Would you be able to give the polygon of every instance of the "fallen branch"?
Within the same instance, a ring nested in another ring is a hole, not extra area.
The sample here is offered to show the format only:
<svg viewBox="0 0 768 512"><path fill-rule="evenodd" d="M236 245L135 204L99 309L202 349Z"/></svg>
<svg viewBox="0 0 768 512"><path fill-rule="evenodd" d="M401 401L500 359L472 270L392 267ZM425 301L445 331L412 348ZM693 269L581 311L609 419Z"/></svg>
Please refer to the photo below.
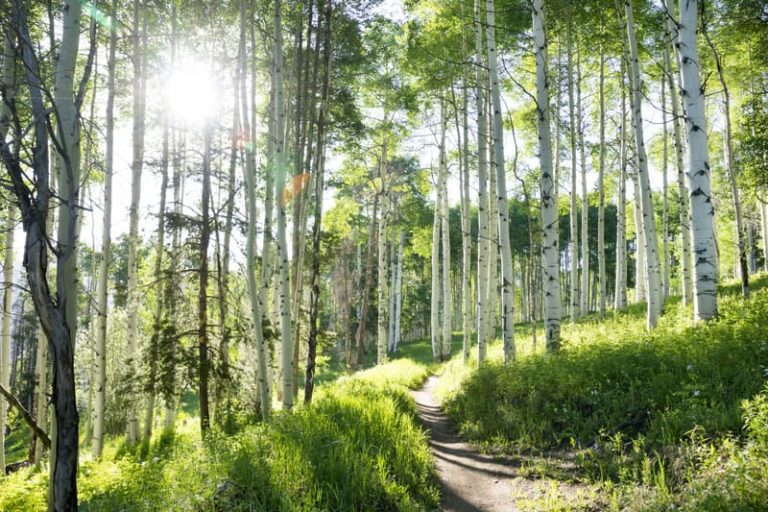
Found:
<svg viewBox="0 0 768 512"><path fill-rule="evenodd" d="M0 392L9 402L13 406L19 411L24 419L36 435L42 442L45 447L50 449L51 445L51 441L46 433L36 422L30 412L26 410L16 397L6 388L0 383Z"/></svg>

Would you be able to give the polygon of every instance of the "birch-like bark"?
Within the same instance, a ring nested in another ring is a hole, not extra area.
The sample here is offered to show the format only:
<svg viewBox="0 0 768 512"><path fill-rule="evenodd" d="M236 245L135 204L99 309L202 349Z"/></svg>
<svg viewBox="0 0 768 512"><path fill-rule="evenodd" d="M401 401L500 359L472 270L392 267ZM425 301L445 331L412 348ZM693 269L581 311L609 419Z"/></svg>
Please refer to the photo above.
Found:
<svg viewBox="0 0 768 512"><path fill-rule="evenodd" d="M275 127L275 162L276 166L275 195L277 202L277 240L280 262L278 268L280 283L280 302L281 324L283 408L287 410L292 408L294 395L293 342L291 331L291 314L288 253L286 231L286 212L287 204L285 195L286 183L285 126L286 120L283 87L282 24L282 0L276 0L274 7L274 44L273 49L274 71L274 91Z"/></svg>
<svg viewBox="0 0 768 512"><path fill-rule="evenodd" d="M256 227L258 214L256 204L256 175L255 148L251 145L247 150L244 168L247 206L246 277L250 309L251 331L256 348L256 374L258 398L262 420L268 419L271 412L271 400L267 361L268 355L263 330L263 299L266 295L265 284L269 282L262 277L257 284L256 261ZM244 133L251 133L251 127L246 88L246 46L245 42L246 18L246 0L240 0L239 6L240 12L240 82L239 86L241 98L240 104L242 109L241 116ZM269 245L269 237L265 231L263 239L264 249Z"/></svg>
<svg viewBox="0 0 768 512"><path fill-rule="evenodd" d="M5 249L3 275L3 285L2 317L0 332L0 383L10 389L10 354L11 332L12 296L14 237L16 221L16 209L10 201L6 210L4 229L5 243ZM15 101L16 91L16 69L15 50L13 42L14 34L9 27L1 30L0 35L3 40L3 67L0 76L0 87L2 106L0 106L0 144L5 144L7 135L10 128L12 115L10 105ZM4 478L6 465L5 452L5 434L8 405L4 399L0 398L0 479Z"/></svg>
<svg viewBox="0 0 768 512"><path fill-rule="evenodd" d="M633 188L633 209L636 238L635 269L635 302L639 303L648 301L647 284L647 270L646 259L645 236L643 229L642 214L640 195L640 189L638 181L637 170L632 174Z"/></svg>
<svg viewBox="0 0 768 512"><path fill-rule="evenodd" d="M504 362L513 362L516 354L514 335L514 300L513 283L514 277L509 227L509 210L507 201L506 178L503 138L503 124L497 63L497 54L495 32L495 9L494 0L486 0L488 57L491 88L491 93L494 147L494 158L497 189L498 221L499 243L501 247L502 279L502 309Z"/></svg>
<svg viewBox="0 0 768 512"><path fill-rule="evenodd" d="M617 197L617 221L616 244L616 253L614 309L621 311L627 308L627 256L626 233L626 191L627 169L627 133L626 110L626 90L624 86L625 64L622 59L621 72L621 82L620 86L621 92L620 148L619 161L619 173Z"/></svg>
<svg viewBox="0 0 768 512"><path fill-rule="evenodd" d="M588 234L589 230L589 206L587 186L587 174L586 151L584 137L584 114L582 106L582 82L583 78L581 70L582 45L577 42L576 57L577 125L577 131L581 172L581 222L580 237L581 259L581 278L579 302L580 317L589 313L590 267L589 238Z"/></svg>
<svg viewBox="0 0 768 512"><path fill-rule="evenodd" d="M434 361L439 361L441 356L442 338L441 328L439 319L440 295L440 220L441 192L438 178L434 180L436 187L436 199L434 209L432 237L431 268L431 291L430 314L430 323L431 343Z"/></svg>
<svg viewBox="0 0 768 512"><path fill-rule="evenodd" d="M396 293L395 316L395 324L394 333L393 352L397 352L401 336L401 322L402 300L402 285L403 263L404 233L401 229L399 238L397 260L397 266L396 271L397 275L396 280Z"/></svg>
<svg viewBox="0 0 768 512"><path fill-rule="evenodd" d="M768 204L760 200L761 223L762 231L762 241L764 260L764 271L768 272Z"/></svg>
<svg viewBox="0 0 768 512"><path fill-rule="evenodd" d="M695 255L693 288L694 292L694 316L696 321L712 319L717 315L717 285L716 252L714 232L714 210L710 180L711 170L708 161L708 152L704 100L701 82L700 67L696 38L698 0L680 0L679 5L680 16L678 49L680 56L685 117L689 148L688 153L688 177L690 192L692 239L693 254Z"/></svg>
<svg viewBox="0 0 768 512"><path fill-rule="evenodd" d="M102 243L97 300L96 336L94 354L94 373L96 380L94 392L93 430L92 453L94 459L98 459L102 454L104 438L104 418L106 403L106 344L108 309L108 274L111 255L112 184L114 168L114 109L115 97L117 32L115 26L111 26L109 39L107 88L105 176L102 232ZM117 15L117 0L112 0L111 9L113 20Z"/></svg>
<svg viewBox="0 0 768 512"><path fill-rule="evenodd" d="M655 327L663 310L663 297L661 287L661 276L655 218L651 194L650 181L644 138L642 111L642 87L632 5L630 0L625 0L625 10L628 48L630 56L631 93L630 100L635 137L636 152L635 157L638 175L643 230L646 254L648 303L647 310L647 325L649 329Z"/></svg>
<svg viewBox="0 0 768 512"><path fill-rule="evenodd" d="M471 342L472 318L471 279L472 267L471 255L472 251L471 228L471 207L469 187L469 156L468 91L469 83L467 69L467 64L462 64L462 75L462 134L457 136L460 146L460 175L462 219L462 308L462 352L464 365L468 363L470 358ZM467 48L465 32L462 26L462 55L467 55ZM461 5L463 17L464 9L464 1Z"/></svg>
<svg viewBox="0 0 768 512"><path fill-rule="evenodd" d="M132 138L133 142L131 200L129 211L129 235L128 280L127 294L128 298L127 316L128 326L128 365L133 378L138 381L140 352L139 337L139 304L137 251L139 240L139 213L141 194L141 182L144 160L144 147L145 115L146 109L144 92L145 88L144 57L142 53L140 21L142 16L141 0L134 0L133 5L132 45L133 59L133 117ZM134 390L130 393L128 409L127 440L128 445L135 445L140 441L138 402L139 390Z"/></svg>
<svg viewBox="0 0 768 512"><path fill-rule="evenodd" d="M3 228L5 239L4 255L2 317L0 332L0 382L6 389L10 389L11 361L11 325L13 288L12 283L13 279L14 245L16 218L16 210L12 205L8 205ZM6 418L9 405L4 398L0 398L0 479L4 478L6 465L5 452L5 442Z"/></svg>
<svg viewBox="0 0 768 512"><path fill-rule="evenodd" d="M661 83L662 127L662 193L663 197L662 214L662 240L663 262L662 285L662 295L665 299L669 296L670 290L670 254L669 250L668 193L668 138L667 115L666 81L663 76Z"/></svg>
<svg viewBox="0 0 768 512"><path fill-rule="evenodd" d="M601 319L605 316L607 301L606 264L605 241L605 196L604 185L605 163L605 115L605 56L604 43L600 42L599 83L598 89L599 101L599 145L598 192L599 196L598 207L598 231L597 235L598 253L599 308L599 315ZM601 36L603 35L601 22Z"/></svg>
<svg viewBox="0 0 768 512"><path fill-rule="evenodd" d="M667 13L665 31L668 44L664 45L663 55L666 78L670 96L674 140L675 160L677 175L677 184L679 199L679 217L681 237L681 271L682 299L683 305L691 304L693 289L691 270L691 241L689 195L685 182L685 172L682 133L682 126L683 118L680 111L680 100L678 92L679 85L674 78L677 73L673 70L670 47L676 45L678 38L678 28L668 7L668 0L663 0L664 8Z"/></svg>
<svg viewBox="0 0 768 512"><path fill-rule="evenodd" d="M569 212L570 226L569 236L570 278L570 319L573 323L579 315L579 283L578 226L577 181L577 157L576 134L576 125L573 70L573 23L570 19L567 25L567 65L569 106L571 169L570 214Z"/></svg>
<svg viewBox="0 0 768 512"><path fill-rule="evenodd" d="M384 172L385 164L381 161L380 170L382 205L378 226L378 236L377 249L378 261L377 274L378 292L377 315L377 364L382 364L387 362L387 317L386 313L387 309L388 279L387 272L388 268L387 261L387 244L388 238L387 233L390 210L390 205L385 191L384 180ZM383 153L387 152L384 148Z"/></svg>
<svg viewBox="0 0 768 512"><path fill-rule="evenodd" d="M723 69L723 57L714 44L705 27L703 31L714 57L719 81L722 89L723 99L723 111L725 123L724 130L724 158L726 171L731 189L731 199L735 214L737 237L737 248L742 294L746 299L749 295L749 269L747 259L747 245L739 191L736 176L736 168L733 155L733 146L732 125L730 109L731 97Z"/></svg>
<svg viewBox="0 0 768 512"><path fill-rule="evenodd" d="M451 277L451 261L449 217L448 210L448 170L446 141L447 129L447 110L444 99L441 99L441 133L440 156L439 183L440 220L442 235L442 265L443 327L443 332L441 350L441 360L448 360L451 353L453 308Z"/></svg>
<svg viewBox="0 0 768 512"><path fill-rule="evenodd" d="M487 136L486 125L487 127L485 104L485 82L482 34L483 26L481 19L481 7L480 0L475 0L473 15L475 31L475 44L476 94L478 161L478 244L477 305L478 364L486 359L488 338L487 319L490 313L486 304L488 289L487 283L488 263L487 257L490 234L487 218L487 152L486 145Z"/></svg>
<svg viewBox="0 0 768 512"><path fill-rule="evenodd" d="M391 232L391 240L389 250L389 261L388 265L389 281L389 289L388 322L387 345L387 353L394 353L395 308L397 279L396 272L396 268L397 234L397 230L393 220ZM394 212L397 207L393 207Z"/></svg>

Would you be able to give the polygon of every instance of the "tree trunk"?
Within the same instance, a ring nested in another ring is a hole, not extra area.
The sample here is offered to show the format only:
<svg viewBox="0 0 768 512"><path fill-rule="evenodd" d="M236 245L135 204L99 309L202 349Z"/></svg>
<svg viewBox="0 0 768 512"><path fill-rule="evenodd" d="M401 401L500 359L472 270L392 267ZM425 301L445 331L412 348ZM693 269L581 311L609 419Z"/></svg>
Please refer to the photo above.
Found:
<svg viewBox="0 0 768 512"><path fill-rule="evenodd" d="M133 126L132 131L133 143L131 200L129 222L128 290L128 365L132 378L138 382L140 353L139 334L139 306L137 250L139 241L139 214L141 190L141 181L144 159L145 102L144 91L145 78L143 73L144 67L141 43L140 20L142 16L141 0L134 0L133 11L134 16L132 29L133 45ZM128 445L136 445L140 440L138 404L139 389L133 389L130 394L128 410L127 441Z"/></svg>
<svg viewBox="0 0 768 512"><path fill-rule="evenodd" d="M274 44L273 48L274 74L275 143L275 162L276 166L275 195L277 199L277 242L280 261L278 268L280 283L279 291L280 299L281 324L283 408L287 410L291 409L293 405L294 373L293 364L293 348L290 295L288 250L286 234L286 212L287 204L285 191L286 187L285 124L285 110L283 90L282 22L282 0L276 0L274 7Z"/></svg>
<svg viewBox="0 0 768 512"><path fill-rule="evenodd" d="M626 90L624 86L625 64L622 59L620 78L621 103L619 171L617 199L617 222L616 245L616 260L615 269L616 279L614 297L614 307L618 312L627 308L627 255L626 232L626 190L627 168L627 133L626 110Z"/></svg>
<svg viewBox="0 0 768 512"><path fill-rule="evenodd" d="M601 319L605 316L607 301L605 238L605 199L604 184L605 162L605 65L604 44L601 42L600 46L599 79L599 155L598 184L599 201L598 208L598 231L597 235L598 253L599 309L599 315ZM601 36L603 35L601 21Z"/></svg>
<svg viewBox="0 0 768 512"><path fill-rule="evenodd" d="M537 128L539 144L539 155L541 171L540 182L542 229L543 233L542 248L542 262L544 305L544 324L547 351L556 351L560 345L561 300L559 238L559 218L557 202L557 185L553 174L549 120L550 116L548 75L545 0L535 0L533 6L533 25L536 54L537 112Z"/></svg>
<svg viewBox="0 0 768 512"><path fill-rule="evenodd" d="M514 336L514 277L509 227L509 210L507 202L506 179L503 139L503 124L497 63L497 55L495 33L495 11L494 0L486 0L488 57L490 74L494 147L495 157L495 168L497 187L498 220L499 242L501 246L502 274L502 306L504 362L514 362L516 352Z"/></svg>
<svg viewBox="0 0 768 512"><path fill-rule="evenodd" d="M685 182L685 174L680 103L678 92L678 86L675 82L670 52L670 47L677 42L677 25L672 14L669 10L667 0L663 0L667 20L665 28L666 36L669 41L664 47L664 64L668 88L670 93L671 109L673 121L673 132L675 148L675 156L679 202L681 241L681 273L682 299L683 305L691 304L693 287L691 273L691 238L689 212L689 196Z"/></svg>
<svg viewBox="0 0 768 512"><path fill-rule="evenodd" d="M440 222L441 193L438 176L435 180L436 198L434 209L431 255L431 314L430 318L431 324L431 343L434 361L440 361L441 356L442 336L439 319L440 293ZM441 148L441 162L442 160L442 146Z"/></svg>
<svg viewBox="0 0 768 512"><path fill-rule="evenodd" d="M714 57L719 80L723 95L723 110L725 122L724 131L724 158L726 171L731 189L731 198L735 214L737 237L737 247L742 293L746 299L749 295L749 270L747 260L747 246L745 238L745 230L736 176L736 171L733 153L732 125L730 111L730 92L726 81L723 67L722 56L717 50L706 29L706 24L703 25L703 31Z"/></svg>
<svg viewBox="0 0 768 512"><path fill-rule="evenodd" d="M477 94L476 94L478 161L478 241L477 245L478 259L477 292L477 325L478 347L478 362L482 363L486 358L489 335L487 328L487 319L490 313L486 304L486 299L488 291L487 276L489 263L487 259L490 232L488 224L487 200L487 160L486 145L487 135L486 128L487 124L485 106L485 81L483 69L483 54L481 10L480 0L474 1L475 53L476 81Z"/></svg>
<svg viewBox="0 0 768 512"><path fill-rule="evenodd" d="M587 184L587 172L586 153L584 137L584 115L582 107L582 78L581 67L582 45L577 43L576 80L577 102L577 131L581 172L581 194L582 198L581 213L581 233L580 237L581 257L581 279L579 305L580 317L589 313L590 269L589 236L589 206Z"/></svg>
<svg viewBox="0 0 768 512"><path fill-rule="evenodd" d="M569 105L571 167L570 222L570 300L570 319L573 323L579 315L579 283L578 226L577 183L576 124L574 96L573 61L573 23L570 19L567 26L567 65Z"/></svg>
<svg viewBox="0 0 768 512"><path fill-rule="evenodd" d="M11 362L10 358L11 352L11 324L13 289L12 285L13 279L14 245L16 219L15 208L10 204L6 211L6 215L3 229L5 238L3 277L3 288L2 319L0 331L0 384L10 390ZM6 464L4 442L5 444L6 418L8 406L5 399L0 398L0 479L4 478Z"/></svg>
<svg viewBox="0 0 768 512"><path fill-rule="evenodd" d="M377 223L377 215L380 195L376 194L374 200L372 215L370 221L369 227L368 250L366 254L364 286L362 292L362 302L360 310L360 319L356 335L357 352L356 355L355 365L359 367L362 365L365 351L365 340L367 328L367 319L370 300L370 292L373 286L374 272L374 259L376 243Z"/></svg>
<svg viewBox="0 0 768 512"><path fill-rule="evenodd" d="M661 90L662 132L662 172L663 186L662 190L663 198L662 221L662 240L663 262L662 287L662 296L665 300L670 294L670 254L669 250L668 193L668 139L667 116L666 83L665 77L662 77Z"/></svg>
<svg viewBox="0 0 768 512"><path fill-rule="evenodd" d="M397 352L401 336L401 323L402 301L402 284L403 262L404 233L401 229L399 238L397 258L396 277L396 289L395 318L394 341L393 352Z"/></svg>
<svg viewBox="0 0 768 512"><path fill-rule="evenodd" d="M446 141L447 129L447 109L444 97L441 101L441 136L439 182L439 195L440 219L442 235L442 280L443 302L443 332L441 350L441 360L445 361L449 359L451 354L453 307L451 277L451 258L448 201L448 170Z"/></svg>
<svg viewBox="0 0 768 512"><path fill-rule="evenodd" d="M648 296L647 325L649 329L655 327L663 310L663 299L661 287L661 279L655 218L651 194L650 181L644 139L642 112L642 88L632 6L630 0L625 0L626 27L630 58L630 70L632 92L630 100L635 136L636 152L635 157L637 168L640 192L640 201L642 217L642 227L644 236L647 270L647 292Z"/></svg>
<svg viewBox="0 0 768 512"><path fill-rule="evenodd" d="M313 234L312 269L310 303L310 321L304 397L305 403L311 403L314 387L314 379L317 339L319 328L320 270L320 251L322 220L322 205L324 184L325 150L325 123L330 86L332 5L330 1L325 6L323 69L323 77L321 102L317 126L317 140L318 164L316 170L314 216Z"/></svg>
<svg viewBox="0 0 768 512"><path fill-rule="evenodd" d="M109 266L111 259L112 184L114 168L114 107L115 97L117 32L114 26L110 30L107 85L105 177L102 234L102 256L100 261L97 297L98 304L96 334L94 355L95 367L94 372L96 380L94 401L92 453L95 460L101 456L104 440L104 417L106 405L106 342L108 310L109 306L108 295ZM117 0L112 0L111 9L113 17L117 17Z"/></svg>
<svg viewBox="0 0 768 512"><path fill-rule="evenodd" d="M704 95L702 91L696 37L698 0L679 0L680 15L679 42L677 46L679 52L682 72L682 88L685 101L685 115L689 148L688 152L689 162L687 174L690 188L692 239L693 252L696 256L694 264L694 316L696 321L712 319L717 315L717 283L716 252L714 232L714 209L711 196L710 173L704 103Z"/></svg>
<svg viewBox="0 0 768 512"><path fill-rule="evenodd" d="M210 427L209 398L209 387L210 365L208 327L207 297L208 293L208 253L210 237L210 208L211 186L210 180L211 168L211 146L212 130L211 126L206 126L204 136L203 161L201 200L202 206L200 232L200 244L199 253L200 263L199 274L197 339L198 343L198 369L199 373L198 390L201 432L205 434Z"/></svg>

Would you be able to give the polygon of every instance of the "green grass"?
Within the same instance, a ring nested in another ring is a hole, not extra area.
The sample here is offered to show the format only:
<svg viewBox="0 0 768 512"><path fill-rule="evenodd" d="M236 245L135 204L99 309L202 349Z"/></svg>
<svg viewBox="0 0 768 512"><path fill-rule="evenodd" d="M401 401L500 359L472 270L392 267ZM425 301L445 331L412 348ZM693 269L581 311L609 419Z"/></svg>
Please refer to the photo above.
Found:
<svg viewBox="0 0 768 512"><path fill-rule="evenodd" d="M514 453L566 448L575 452L584 477L603 483L616 508L662 510L668 505L695 503L686 510L764 510L768 499L768 422L763 391L768 365L768 278L762 276L753 282L753 294L747 302L738 296L738 286L723 287L720 297L720 320L694 327L690 308L682 308L679 299L667 301L666 312L657 329L649 333L645 329L644 306L635 304L627 312L609 315L602 323L594 315L574 324L563 323L563 349L557 354L545 354L539 346L535 351L522 336L522 355L512 365L502 366L498 344L490 349L490 361L477 370L453 361L446 366L440 390L448 413L456 420L463 435L486 448ZM743 430L745 417L753 419L749 430Z"/></svg>
<svg viewBox="0 0 768 512"><path fill-rule="evenodd" d="M418 385L431 370L426 366L404 358L322 386L312 407L298 407L292 412L276 412L271 421L250 426L231 436L216 430L202 442L197 433L197 422L190 419L179 423L176 433L156 436L146 450L132 453L120 447L117 441L110 442L101 461L85 461L81 463L78 481L81 510L105 511L118 510L240 511L263 510L277 511L432 510L437 507L439 497L425 433L417 426L415 404L407 389ZM9 477L0 487L0 511L44 510L47 481L46 472L25 469Z"/></svg>

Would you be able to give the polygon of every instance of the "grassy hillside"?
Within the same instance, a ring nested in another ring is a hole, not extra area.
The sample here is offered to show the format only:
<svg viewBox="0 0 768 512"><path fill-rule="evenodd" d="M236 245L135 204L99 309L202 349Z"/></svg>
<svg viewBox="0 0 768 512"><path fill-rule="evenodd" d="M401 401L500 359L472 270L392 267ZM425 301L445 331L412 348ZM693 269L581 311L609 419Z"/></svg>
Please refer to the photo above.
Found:
<svg viewBox="0 0 768 512"><path fill-rule="evenodd" d="M426 365L407 360L397 360L389 364L346 377L325 388L312 407L300 407L292 413L277 413L269 423L247 427L234 436L213 432L203 443L197 432L197 422L189 419L181 423L176 433L159 436L143 453L130 453L111 442L102 461L82 463L78 482L82 510L107 511L120 510L143 511L170 510L209 511L268 510L272 511L325 510L433 510L438 502L438 492L433 479L431 458L424 434L415 421L415 406L407 387L418 385L430 371ZM10 477L0 486L0 511L36 511L45 509L47 474L26 468Z"/></svg>
<svg viewBox="0 0 768 512"><path fill-rule="evenodd" d="M443 390L446 409L458 423L464 436L490 449L514 453L556 449L574 451L583 478L604 483L614 508L665 510L672 506L689 510L765 510L768 494L768 410L765 387L768 363L768 280L764 275L754 283L754 291L748 302L738 297L736 288L724 288L720 300L721 319L706 325L692 326L690 310L674 299L667 302L667 312L657 329L649 333L644 328L644 308L635 306L625 313L611 315L602 323L592 316L575 324L563 324L564 350L553 356L534 349L511 365L503 366L497 358L475 372L453 362L446 367Z"/></svg>

